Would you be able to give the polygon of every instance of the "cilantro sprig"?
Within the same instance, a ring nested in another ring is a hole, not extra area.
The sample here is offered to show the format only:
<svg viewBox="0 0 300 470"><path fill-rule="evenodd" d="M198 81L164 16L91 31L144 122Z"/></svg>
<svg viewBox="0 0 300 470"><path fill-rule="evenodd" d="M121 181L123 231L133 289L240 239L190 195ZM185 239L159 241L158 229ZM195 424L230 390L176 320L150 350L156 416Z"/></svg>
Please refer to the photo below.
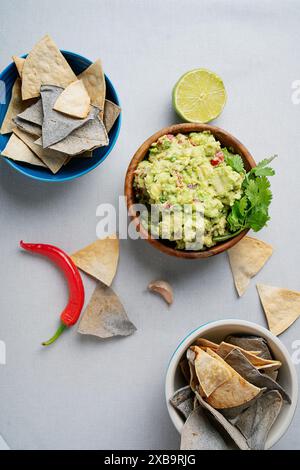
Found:
<svg viewBox="0 0 300 470"><path fill-rule="evenodd" d="M226 164L232 167L233 170L239 173L245 173L245 171L243 161L240 155L234 154L230 152L227 148L222 149L222 150Z"/></svg>
<svg viewBox="0 0 300 470"><path fill-rule="evenodd" d="M276 172L269 165L276 156L264 159L257 166L246 173L244 169L243 162L240 156L231 154L225 151L224 155L226 163L232 167L235 171L246 174L242 186L243 194L240 200L236 200L227 218L228 225L230 230L227 234L214 238L215 243L225 241L237 235L245 229L249 228L256 232L262 229L270 219L269 214L269 208L272 198L272 194L269 181L267 176L273 176Z"/></svg>

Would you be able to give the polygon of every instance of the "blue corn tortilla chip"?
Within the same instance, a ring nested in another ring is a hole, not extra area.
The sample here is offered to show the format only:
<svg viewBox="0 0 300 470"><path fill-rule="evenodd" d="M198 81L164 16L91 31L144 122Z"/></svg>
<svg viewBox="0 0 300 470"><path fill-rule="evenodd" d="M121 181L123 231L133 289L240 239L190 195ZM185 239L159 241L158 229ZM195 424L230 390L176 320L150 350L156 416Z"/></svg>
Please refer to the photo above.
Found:
<svg viewBox="0 0 300 470"><path fill-rule="evenodd" d="M260 351L259 356L265 359L269 360L273 359L269 348L264 338L252 335L240 336L230 335L225 338L224 341L248 351Z"/></svg>
<svg viewBox="0 0 300 470"><path fill-rule="evenodd" d="M181 414L184 419L187 419L194 409L194 394L190 386L186 386L182 388L181 388L175 392L173 396L170 400L170 402L175 409Z"/></svg>
<svg viewBox="0 0 300 470"><path fill-rule="evenodd" d="M247 440L247 443L252 450L264 450L266 442L269 432L280 412L282 407L282 397L277 390L271 390L262 395L253 405L242 413L235 422L235 425L241 432Z"/></svg>
<svg viewBox="0 0 300 470"><path fill-rule="evenodd" d="M265 388L268 390L277 390L285 401L290 404L291 400L289 396L283 388L274 380L266 375L259 372L256 367L252 365L248 359L242 354L240 350L234 349L225 357L225 361L243 377L244 379L260 388Z"/></svg>
<svg viewBox="0 0 300 470"><path fill-rule="evenodd" d="M92 106L87 118L83 119L74 118L63 114L53 109L55 103L63 91L63 88L51 85L43 85L41 88L41 92L43 112L42 137L43 147L48 148L61 141L69 135L75 130L81 127L88 122L94 119L96 119L99 113L99 109L93 106Z"/></svg>
<svg viewBox="0 0 300 470"><path fill-rule="evenodd" d="M85 335L92 335L101 338L109 338L115 336L128 336L132 334L136 331L136 328L129 319L122 304L117 296L111 288L99 282L98 283L90 301L83 314L79 325L78 332Z"/></svg>
<svg viewBox="0 0 300 470"><path fill-rule="evenodd" d="M109 100L105 100L104 111L104 115L103 120L107 133L109 133L113 126L121 111L121 108L117 105Z"/></svg>
<svg viewBox="0 0 300 470"><path fill-rule="evenodd" d="M107 133L103 124L98 117L88 122L83 126L73 132L61 141L48 148L65 153L71 156L77 155L82 153L86 151L90 151L96 148L108 145L109 141L108 138ZM40 137L35 143L42 146L44 141Z"/></svg>

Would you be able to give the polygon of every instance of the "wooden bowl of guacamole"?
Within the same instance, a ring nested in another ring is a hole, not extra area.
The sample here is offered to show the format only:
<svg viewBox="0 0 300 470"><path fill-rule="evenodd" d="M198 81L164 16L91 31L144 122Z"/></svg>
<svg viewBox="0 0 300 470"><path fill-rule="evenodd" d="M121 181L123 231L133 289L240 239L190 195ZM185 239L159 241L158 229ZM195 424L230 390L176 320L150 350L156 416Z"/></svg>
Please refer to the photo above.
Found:
<svg viewBox="0 0 300 470"><path fill-rule="evenodd" d="M256 166L254 159L244 145L226 131L217 127L205 124L185 123L164 128L157 132L146 140L135 153L129 165L125 180L125 193L129 215L141 237L148 241L152 246L169 255L189 259L206 258L223 252L237 243L247 234L247 229L224 241L228 232L228 216L235 201L241 199L243 195L242 186L246 173Z"/></svg>

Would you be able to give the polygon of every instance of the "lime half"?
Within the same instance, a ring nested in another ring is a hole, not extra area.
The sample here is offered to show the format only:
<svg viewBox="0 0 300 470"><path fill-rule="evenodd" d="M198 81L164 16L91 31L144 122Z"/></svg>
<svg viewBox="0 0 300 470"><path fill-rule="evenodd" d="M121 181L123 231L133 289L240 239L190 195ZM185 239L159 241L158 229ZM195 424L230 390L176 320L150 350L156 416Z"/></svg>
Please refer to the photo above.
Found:
<svg viewBox="0 0 300 470"><path fill-rule="evenodd" d="M226 101L226 91L222 79L213 72L205 69L196 69L186 73L179 79L174 88L172 97L175 110L182 119L189 122L193 122L206 123L217 117L222 111Z"/></svg>

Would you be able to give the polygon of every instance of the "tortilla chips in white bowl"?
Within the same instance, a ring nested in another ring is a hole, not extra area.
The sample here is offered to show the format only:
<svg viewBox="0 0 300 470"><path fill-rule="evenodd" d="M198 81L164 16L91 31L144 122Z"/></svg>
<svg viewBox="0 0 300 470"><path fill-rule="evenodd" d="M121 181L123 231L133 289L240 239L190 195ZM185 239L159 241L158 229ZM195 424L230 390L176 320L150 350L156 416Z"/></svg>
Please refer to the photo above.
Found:
<svg viewBox="0 0 300 470"><path fill-rule="evenodd" d="M173 424L181 435L181 450L269 449L275 445L287 430L293 418L298 398L298 384L296 371L288 352L280 340L264 327L247 321L235 319L228 319L208 323L196 329L180 342L171 359L167 370L165 390L168 411Z"/></svg>

